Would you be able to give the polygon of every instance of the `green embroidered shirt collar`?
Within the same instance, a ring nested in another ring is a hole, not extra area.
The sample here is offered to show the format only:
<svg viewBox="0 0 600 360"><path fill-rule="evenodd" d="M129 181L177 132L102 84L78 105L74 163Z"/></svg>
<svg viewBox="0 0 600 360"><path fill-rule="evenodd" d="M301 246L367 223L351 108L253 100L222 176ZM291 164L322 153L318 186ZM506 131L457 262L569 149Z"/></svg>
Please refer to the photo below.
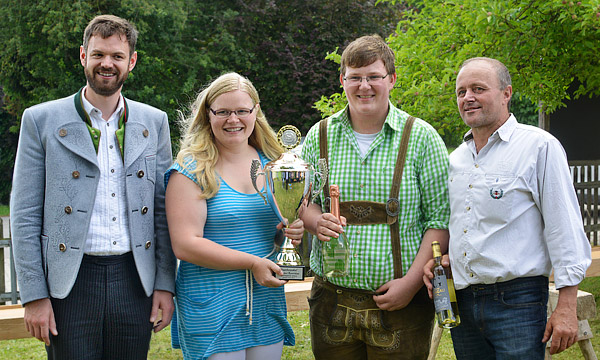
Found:
<svg viewBox="0 0 600 360"><path fill-rule="evenodd" d="M97 153L102 131L93 127L88 113L84 107L84 97L83 92L85 87L84 85L76 94L74 98L75 107L79 115L86 125ZM116 135L122 160L124 161L124 147L125 125L128 119L128 114L129 112L128 105L124 97L122 97L123 101L123 109L120 116L118 124L118 128L115 133Z"/></svg>

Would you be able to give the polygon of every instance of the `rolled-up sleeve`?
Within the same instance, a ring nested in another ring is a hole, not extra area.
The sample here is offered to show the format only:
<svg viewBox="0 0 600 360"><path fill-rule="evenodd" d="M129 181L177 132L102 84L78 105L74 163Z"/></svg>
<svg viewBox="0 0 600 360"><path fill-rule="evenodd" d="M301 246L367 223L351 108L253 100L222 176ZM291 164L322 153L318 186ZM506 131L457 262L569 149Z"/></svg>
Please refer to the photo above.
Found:
<svg viewBox="0 0 600 360"><path fill-rule="evenodd" d="M544 221L544 236L547 244L547 248L554 271L554 280L557 288L577 285L584 279L587 268L591 265L591 247L583 228L581 215L569 170L567 159L563 148L556 139L550 139L540 151L537 163L538 184L540 189L539 202Z"/></svg>

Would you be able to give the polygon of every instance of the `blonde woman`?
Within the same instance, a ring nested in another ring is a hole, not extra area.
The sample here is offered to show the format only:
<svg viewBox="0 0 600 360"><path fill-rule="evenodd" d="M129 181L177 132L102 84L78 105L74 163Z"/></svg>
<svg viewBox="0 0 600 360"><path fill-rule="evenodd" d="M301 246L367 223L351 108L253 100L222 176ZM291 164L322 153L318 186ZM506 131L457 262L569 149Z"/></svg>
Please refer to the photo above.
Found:
<svg viewBox="0 0 600 360"><path fill-rule="evenodd" d="M258 93L249 80L235 73L228 73L218 78L202 91L193 105L192 115L186 120L181 149L174 164L165 174L167 219L174 253L181 260L176 280L176 319L172 328L173 346L182 348L185 359L207 359L211 360L234 359L280 359L283 345L293 345L295 341L293 332L286 318L286 308L283 281L275 277L283 272L273 261L273 242L277 229L282 227L273 211L257 194L251 182L250 169L252 159L260 159L263 165L269 160L278 158L282 150L260 107ZM296 244L300 242L304 229L302 221L298 220L284 231Z"/></svg>

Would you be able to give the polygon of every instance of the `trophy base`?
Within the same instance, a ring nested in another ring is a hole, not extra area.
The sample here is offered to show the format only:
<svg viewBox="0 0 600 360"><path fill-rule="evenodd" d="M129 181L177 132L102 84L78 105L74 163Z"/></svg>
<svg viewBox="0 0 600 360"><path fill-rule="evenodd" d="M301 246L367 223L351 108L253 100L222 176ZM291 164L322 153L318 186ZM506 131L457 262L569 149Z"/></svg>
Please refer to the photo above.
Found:
<svg viewBox="0 0 600 360"><path fill-rule="evenodd" d="M303 281L304 279L304 273L305 266L301 265L297 266L291 266L279 265L283 272L282 276L276 274L276 278L283 280L294 280Z"/></svg>

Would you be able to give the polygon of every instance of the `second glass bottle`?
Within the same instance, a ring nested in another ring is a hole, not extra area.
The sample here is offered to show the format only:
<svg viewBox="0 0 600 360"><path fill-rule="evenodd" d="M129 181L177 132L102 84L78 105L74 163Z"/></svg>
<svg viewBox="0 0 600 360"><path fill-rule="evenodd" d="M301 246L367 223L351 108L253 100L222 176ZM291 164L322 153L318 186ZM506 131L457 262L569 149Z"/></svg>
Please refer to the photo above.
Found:
<svg viewBox="0 0 600 360"><path fill-rule="evenodd" d="M330 241L322 241L323 276L328 277L336 277L348 275L348 269L350 246L346 232L340 233L338 238L332 237L331 236ZM330 185L330 203L331 213L340 221L340 194L338 185Z"/></svg>

